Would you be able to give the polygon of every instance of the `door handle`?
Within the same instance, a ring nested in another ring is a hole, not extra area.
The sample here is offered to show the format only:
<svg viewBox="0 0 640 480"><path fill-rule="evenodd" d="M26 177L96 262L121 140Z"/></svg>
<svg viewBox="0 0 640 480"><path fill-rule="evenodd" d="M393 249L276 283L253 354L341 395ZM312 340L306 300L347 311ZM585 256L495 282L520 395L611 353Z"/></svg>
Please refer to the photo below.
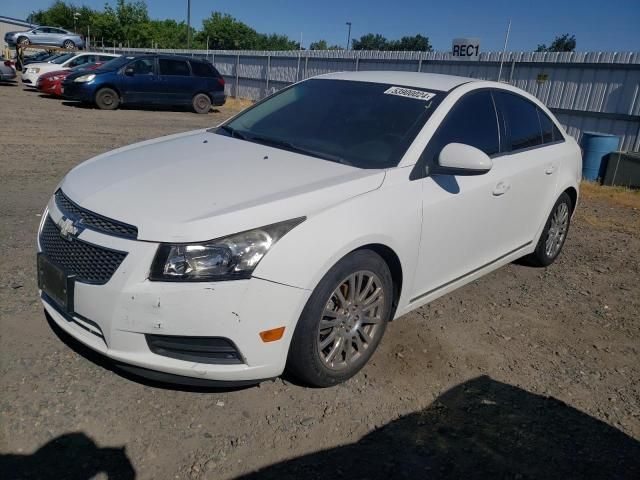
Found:
<svg viewBox="0 0 640 480"><path fill-rule="evenodd" d="M546 167L545 174L549 175L553 174L557 170L557 166L554 164L550 164Z"/></svg>
<svg viewBox="0 0 640 480"><path fill-rule="evenodd" d="M510 188L511 187L509 183L505 181L499 181L495 186L492 192L493 196L500 196L506 193Z"/></svg>

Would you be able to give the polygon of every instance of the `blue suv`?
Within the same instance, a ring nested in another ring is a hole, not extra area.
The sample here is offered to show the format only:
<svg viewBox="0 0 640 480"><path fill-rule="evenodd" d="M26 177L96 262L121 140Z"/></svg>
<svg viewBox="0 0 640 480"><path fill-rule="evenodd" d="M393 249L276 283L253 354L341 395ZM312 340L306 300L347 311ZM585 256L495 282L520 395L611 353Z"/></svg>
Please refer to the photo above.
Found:
<svg viewBox="0 0 640 480"><path fill-rule="evenodd" d="M113 110L124 104L131 104L149 106L191 106L196 113L208 113L212 105L219 106L225 104L224 79L211 63L204 60L177 56L155 55L141 55L137 56L122 56L106 63L94 71L73 73L66 78L62 85L62 93L65 98L93 103L101 109Z"/></svg>

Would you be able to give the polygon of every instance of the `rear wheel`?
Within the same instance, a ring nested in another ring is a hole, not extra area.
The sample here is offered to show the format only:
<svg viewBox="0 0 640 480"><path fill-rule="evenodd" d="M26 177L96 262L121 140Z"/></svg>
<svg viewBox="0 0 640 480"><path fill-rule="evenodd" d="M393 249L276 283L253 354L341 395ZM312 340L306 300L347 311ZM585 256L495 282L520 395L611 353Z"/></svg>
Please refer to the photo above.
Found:
<svg viewBox="0 0 640 480"><path fill-rule="evenodd" d="M553 263L561 251L565 241L569 229L572 206L572 202L568 194L563 192L556 202L546 223L535 250L532 254L528 255L525 259L534 265L544 267Z"/></svg>
<svg viewBox="0 0 640 480"><path fill-rule="evenodd" d="M194 95L192 102L192 106L194 111L199 114L206 114L210 112L211 106L211 100L208 95L201 93Z"/></svg>
<svg viewBox="0 0 640 480"><path fill-rule="evenodd" d="M102 88L96 93L95 102L98 108L105 110L114 110L118 108L120 101L119 97L116 91L110 88Z"/></svg>
<svg viewBox="0 0 640 480"><path fill-rule="evenodd" d="M358 250L341 259L323 278L315 289L305 307L294 332L287 362L287 371L306 384L322 387L330 386L343 382L357 373L372 356L383 335L391 313L393 282L388 266L378 254L369 250Z"/></svg>
<svg viewBox="0 0 640 480"><path fill-rule="evenodd" d="M68 49L73 49L76 47L75 43L71 40L65 40L63 43L63 48Z"/></svg>
<svg viewBox="0 0 640 480"><path fill-rule="evenodd" d="M27 46L31 43L30 42L29 38L22 36L17 39L17 41L18 45L23 46Z"/></svg>

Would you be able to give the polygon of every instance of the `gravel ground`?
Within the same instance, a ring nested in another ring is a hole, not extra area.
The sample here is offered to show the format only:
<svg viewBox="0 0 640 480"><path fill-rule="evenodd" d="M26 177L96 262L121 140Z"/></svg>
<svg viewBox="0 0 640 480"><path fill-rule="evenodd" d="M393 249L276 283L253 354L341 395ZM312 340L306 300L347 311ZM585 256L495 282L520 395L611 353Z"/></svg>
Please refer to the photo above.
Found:
<svg viewBox="0 0 640 480"><path fill-rule="evenodd" d="M140 140L212 125L235 112L231 105L205 116L188 112L128 110L100 111L41 96L18 85L0 85L0 118L2 147L0 154L0 249L3 273L0 282L0 478L194 478L327 478L640 478L640 211L586 198L580 206L561 257L553 266L541 270L514 263L392 323L371 363L351 381L332 389L308 389L281 379L240 390L181 389L146 383L113 371L106 364L49 326L37 297L35 270L35 237L41 211L64 173L80 162L99 153Z"/></svg>

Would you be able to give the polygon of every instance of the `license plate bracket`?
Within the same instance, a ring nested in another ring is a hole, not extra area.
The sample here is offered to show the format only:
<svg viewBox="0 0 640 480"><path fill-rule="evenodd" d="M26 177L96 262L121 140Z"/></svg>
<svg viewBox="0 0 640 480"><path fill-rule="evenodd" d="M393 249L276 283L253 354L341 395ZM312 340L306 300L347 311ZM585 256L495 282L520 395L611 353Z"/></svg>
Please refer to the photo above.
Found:
<svg viewBox="0 0 640 480"><path fill-rule="evenodd" d="M38 287L54 302L67 313L73 313L74 309L74 296L75 276L69 275L60 267L51 261L47 255L41 252L37 256L38 278Z"/></svg>

